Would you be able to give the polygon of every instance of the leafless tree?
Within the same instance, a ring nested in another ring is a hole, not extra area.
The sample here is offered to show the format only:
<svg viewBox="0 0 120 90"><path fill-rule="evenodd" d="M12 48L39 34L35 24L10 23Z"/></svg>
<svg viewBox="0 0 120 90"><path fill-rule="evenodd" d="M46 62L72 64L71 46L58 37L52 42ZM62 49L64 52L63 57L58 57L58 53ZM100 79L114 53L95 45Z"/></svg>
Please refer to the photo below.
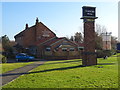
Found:
<svg viewBox="0 0 120 90"><path fill-rule="evenodd" d="M106 27L99 24L96 24L95 28L95 32L99 35L101 35L101 34L106 32L107 31Z"/></svg>

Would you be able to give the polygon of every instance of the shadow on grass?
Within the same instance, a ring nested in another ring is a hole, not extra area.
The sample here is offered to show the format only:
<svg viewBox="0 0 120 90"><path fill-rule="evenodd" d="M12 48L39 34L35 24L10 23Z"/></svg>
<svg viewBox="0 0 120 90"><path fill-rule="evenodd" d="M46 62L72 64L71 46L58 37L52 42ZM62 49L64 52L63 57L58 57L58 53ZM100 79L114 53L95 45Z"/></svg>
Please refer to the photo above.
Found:
<svg viewBox="0 0 120 90"><path fill-rule="evenodd" d="M69 61L61 62L49 63L44 64L44 65L53 64L64 63L68 63L75 62L79 62L83 60L76 60L74 61Z"/></svg>
<svg viewBox="0 0 120 90"><path fill-rule="evenodd" d="M38 61L42 61L44 60L36 59L27 61L25 60L17 61L14 59L12 60L7 60L7 63L25 63ZM46 61L45 59L44 61Z"/></svg>
<svg viewBox="0 0 120 90"><path fill-rule="evenodd" d="M40 71L30 72L16 73L12 73L8 74L10 73L0 75L0 76L4 77L5 76L9 76L16 75L29 74L38 73L47 72L59 70L64 70L77 68L84 67L86 66L78 65L78 66L74 66L61 68L57 68L44 70Z"/></svg>
<svg viewBox="0 0 120 90"><path fill-rule="evenodd" d="M96 65L112 65L117 63L99 63Z"/></svg>

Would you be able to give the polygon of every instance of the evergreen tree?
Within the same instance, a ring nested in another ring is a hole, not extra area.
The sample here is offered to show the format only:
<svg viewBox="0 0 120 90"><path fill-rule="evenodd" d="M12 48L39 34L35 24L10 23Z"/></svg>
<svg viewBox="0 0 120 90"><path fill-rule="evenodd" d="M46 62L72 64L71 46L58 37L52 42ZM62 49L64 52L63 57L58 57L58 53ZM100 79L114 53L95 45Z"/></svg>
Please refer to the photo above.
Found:
<svg viewBox="0 0 120 90"><path fill-rule="evenodd" d="M80 32L76 32L74 37L76 42L80 42L79 43L83 42L83 38L81 33Z"/></svg>
<svg viewBox="0 0 120 90"><path fill-rule="evenodd" d="M6 55L7 56L8 56L13 53L13 50L11 44L10 46L10 41L7 35L5 35L0 38L0 43L2 43L2 46L4 50L4 52Z"/></svg>

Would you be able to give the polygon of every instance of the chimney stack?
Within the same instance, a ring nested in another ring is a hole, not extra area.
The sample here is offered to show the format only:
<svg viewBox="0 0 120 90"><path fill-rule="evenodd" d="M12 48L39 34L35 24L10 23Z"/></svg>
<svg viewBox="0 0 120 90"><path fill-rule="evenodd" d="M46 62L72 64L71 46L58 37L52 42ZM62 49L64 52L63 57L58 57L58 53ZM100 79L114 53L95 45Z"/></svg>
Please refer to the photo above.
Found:
<svg viewBox="0 0 120 90"><path fill-rule="evenodd" d="M39 21L37 16L36 21L36 25L37 25Z"/></svg>
<svg viewBox="0 0 120 90"><path fill-rule="evenodd" d="M25 29L28 29L28 25L27 23Z"/></svg>

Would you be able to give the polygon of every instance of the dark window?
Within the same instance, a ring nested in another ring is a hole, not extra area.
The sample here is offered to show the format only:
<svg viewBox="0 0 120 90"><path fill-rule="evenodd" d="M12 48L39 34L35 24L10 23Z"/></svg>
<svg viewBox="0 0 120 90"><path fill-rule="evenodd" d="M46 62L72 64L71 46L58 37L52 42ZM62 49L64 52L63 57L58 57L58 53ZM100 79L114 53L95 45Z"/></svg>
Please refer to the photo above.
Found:
<svg viewBox="0 0 120 90"><path fill-rule="evenodd" d="M46 48L46 51L51 51L51 49L50 48Z"/></svg>
<svg viewBox="0 0 120 90"><path fill-rule="evenodd" d="M78 48L78 51L83 50L83 48Z"/></svg>
<svg viewBox="0 0 120 90"><path fill-rule="evenodd" d="M62 51L67 51L67 48L62 48Z"/></svg>

